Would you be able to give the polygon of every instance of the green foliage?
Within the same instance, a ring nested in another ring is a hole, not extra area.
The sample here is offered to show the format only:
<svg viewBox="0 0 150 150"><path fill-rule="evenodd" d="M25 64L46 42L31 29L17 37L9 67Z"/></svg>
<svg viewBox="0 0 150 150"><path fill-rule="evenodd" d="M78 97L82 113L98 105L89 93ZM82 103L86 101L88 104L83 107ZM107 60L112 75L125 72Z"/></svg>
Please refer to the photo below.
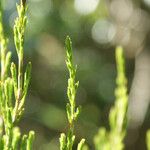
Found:
<svg viewBox="0 0 150 150"><path fill-rule="evenodd" d="M18 17L16 18L14 26L14 41L18 59L18 64L11 62L11 53L8 49L8 40L5 35L3 23L3 18L2 1L0 1L0 42L1 48L0 55L1 59L0 61L1 65L0 82L0 150L32 150L34 138L34 131L31 131L27 134L21 135L20 129L16 126L18 122L22 116L25 108L24 107L26 97L30 81L31 73L31 63L29 62L26 67L25 71L23 70L24 66L24 43L25 29L27 21L26 12L27 11L26 0L21 0L21 4L17 6ZM124 149L123 141L126 134L127 122L127 109L128 105L127 84L127 80L125 74L125 64L123 54L123 49L117 46L116 51L117 77L116 82L117 86L115 90L115 94L116 98L114 106L110 109L109 120L110 130L106 130L106 127L101 127L98 132L94 139L95 150L111 150L115 148L115 150L120 150ZM76 95L79 84L76 80L77 66L74 65L73 61L72 48L72 44L71 39L67 36L65 43L66 51L66 63L69 74L68 84L67 91L68 102L66 106L67 117L68 121L68 129L67 133L61 133L60 138L60 150L72 150L75 142L75 135L74 130L76 121L80 114L81 108L76 106ZM84 144L86 139L80 139L82 140L78 143L77 150L89 150L88 146ZM150 131L148 131L146 138L147 145L147 149L150 150Z"/></svg>
<svg viewBox="0 0 150 150"><path fill-rule="evenodd" d="M24 110L24 106L25 98L27 93L28 87L30 80L31 67L31 63L28 63L25 73L23 71L23 61L24 47L23 49L24 42L24 38L25 30L27 19L25 15L27 9L25 3L24 4L21 0L21 4L17 6L18 16L15 21L14 30L14 40L18 57L18 69L15 64L10 62L11 57L11 53L7 50L7 45L8 41L4 33L3 22L3 15L1 0L0 2L0 34L1 54L0 52L1 58L1 66L0 87L0 111L1 117L0 128L1 126L0 133L0 149L3 150L15 150L19 149L24 150L31 150L34 137L34 132L32 131L29 132L29 135L23 135L23 138L21 135L20 131L18 127L16 127L16 124L22 116L22 114ZM15 99L13 102L13 97L15 97ZM10 73L11 71L11 75L10 77ZM4 130L3 128L4 125Z"/></svg>
<svg viewBox="0 0 150 150"><path fill-rule="evenodd" d="M100 128L98 133L95 137L94 139L95 149L98 150L110 150L114 148L115 146L115 150L122 150L124 147L123 140L125 136L126 131L127 117L128 96L127 93L127 81L125 75L124 59L123 54L123 50L121 47L117 47L116 50L116 54L117 72L117 77L116 82L117 86L115 92L116 100L114 106L111 108L109 116L110 131L107 131L104 127Z"/></svg>
<svg viewBox="0 0 150 150"><path fill-rule="evenodd" d="M77 119L80 113L81 107L76 107L76 101L75 101L77 89L79 85L79 82L76 82L76 78L77 66L74 66L73 62L72 51L72 44L71 40L69 36L68 35L65 42L66 48L66 53L67 57L66 59L66 63L69 73L68 85L67 92L68 99L69 101L66 106L67 116L68 121L69 123L69 127L67 135L66 135L63 133L61 134L60 139L60 150L72 150L73 145L75 140L74 129L75 122ZM79 150L83 150L82 149L83 146L85 141L83 138L78 145L77 149Z"/></svg>
<svg viewBox="0 0 150 150"><path fill-rule="evenodd" d="M11 72L14 84L14 93L16 101L14 110L13 119L14 121L18 121L20 118L24 110L24 103L27 92L28 87L30 79L31 65L31 63L29 62L26 68L26 70L24 74L23 71L23 54L24 36L27 19L25 15L27 8L22 3L21 5L17 5L18 14L18 18L16 18L14 28L14 40L18 57L18 71L17 73L16 67L14 63L11 64Z"/></svg>
<svg viewBox="0 0 150 150"><path fill-rule="evenodd" d="M146 134L146 140L147 146L147 150L150 150L150 129L149 129Z"/></svg>

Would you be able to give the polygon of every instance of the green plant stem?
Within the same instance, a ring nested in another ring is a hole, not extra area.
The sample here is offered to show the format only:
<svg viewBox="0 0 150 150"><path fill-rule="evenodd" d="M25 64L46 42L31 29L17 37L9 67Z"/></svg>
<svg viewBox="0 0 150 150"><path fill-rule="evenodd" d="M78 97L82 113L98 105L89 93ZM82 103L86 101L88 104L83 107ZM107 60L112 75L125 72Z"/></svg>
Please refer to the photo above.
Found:
<svg viewBox="0 0 150 150"><path fill-rule="evenodd" d="M6 57L7 45L7 38L5 37L3 25L3 14L2 7L2 3L0 0L0 36L1 50L1 82L5 82L4 81L6 75L5 64Z"/></svg>
<svg viewBox="0 0 150 150"><path fill-rule="evenodd" d="M3 23L2 18L2 11L1 2L3 1L0 1L0 35L1 53L0 51L1 59L1 67L0 80L1 78L0 85L0 111L4 124L5 125L0 124L0 150L18 150L16 149L25 150L32 150L32 145L34 137L34 132L30 131L28 135L21 136L20 130L16 127L15 128L16 123L20 118L21 117L24 110L24 105L25 99L27 92L31 74L31 63L29 62L26 68L25 74L23 71L23 65L24 47L23 49L24 42L24 38L26 23L26 7L25 3L21 0L21 4L17 6L18 16L15 21L14 30L14 38L18 59L18 69L16 69L16 64L12 63L10 68L10 63L11 53L7 51L7 43L8 41L4 33ZM13 94L15 96L15 100L13 103ZM11 77L9 77L9 71L11 71ZM3 128L4 125L4 130Z"/></svg>
<svg viewBox="0 0 150 150"><path fill-rule="evenodd" d="M21 101L24 101L23 94L24 89L23 88L23 82L26 82L24 81L23 80L23 65L24 49L23 47L24 43L24 37L26 24L27 20L25 15L26 11L26 4L25 6L22 0L21 3L21 4L17 6L18 12L18 17L15 22L14 29L14 39L17 53L18 57L18 73L17 88L15 92L16 100L14 111L14 120L18 120L18 116L19 117L22 110L22 106L20 106Z"/></svg>
<svg viewBox="0 0 150 150"><path fill-rule="evenodd" d="M76 83L76 76L77 66L74 66L73 62L72 53L72 44L71 40L69 36L68 35L65 42L66 56L66 63L69 73L68 85L67 90L68 101L69 101L66 106L67 116L68 121L69 125L68 132L67 131L67 136L63 133L61 134L60 139L60 150L72 150L75 139L74 130L75 123L80 113L81 107L76 107L76 101L75 101L77 89L79 85L79 84L78 80ZM81 150L85 141L83 138L78 145L78 150Z"/></svg>
<svg viewBox="0 0 150 150"><path fill-rule="evenodd" d="M95 147L96 150L112 150L115 146L115 150L122 150L124 147L123 140L125 136L127 127L127 118L128 120L127 113L128 103L127 84L127 80L125 74L125 62L123 52L122 46L121 48L120 46L116 48L116 59L117 73L116 84L117 86L115 90L115 96L116 98L114 106L111 109L109 115L109 119L110 131L107 131L104 127L100 128L98 133L95 137L94 139Z"/></svg>

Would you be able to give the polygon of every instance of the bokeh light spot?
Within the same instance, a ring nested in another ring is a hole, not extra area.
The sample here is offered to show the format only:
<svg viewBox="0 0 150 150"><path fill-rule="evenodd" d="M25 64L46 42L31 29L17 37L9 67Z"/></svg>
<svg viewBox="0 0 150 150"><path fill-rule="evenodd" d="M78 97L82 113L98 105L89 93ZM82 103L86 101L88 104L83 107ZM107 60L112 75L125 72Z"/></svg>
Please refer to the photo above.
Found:
<svg viewBox="0 0 150 150"><path fill-rule="evenodd" d="M77 12L83 15L86 15L91 13L94 12L97 7L99 3L99 0L75 0L75 1L74 5Z"/></svg>
<svg viewBox="0 0 150 150"><path fill-rule="evenodd" d="M149 6L150 6L150 0L144 0L144 3Z"/></svg>
<svg viewBox="0 0 150 150"><path fill-rule="evenodd" d="M116 32L115 27L110 21L106 20L100 20L102 19L98 20L93 26L92 31L92 38L97 42L103 44L104 42L104 44L109 42L113 40L112 39L114 38Z"/></svg>

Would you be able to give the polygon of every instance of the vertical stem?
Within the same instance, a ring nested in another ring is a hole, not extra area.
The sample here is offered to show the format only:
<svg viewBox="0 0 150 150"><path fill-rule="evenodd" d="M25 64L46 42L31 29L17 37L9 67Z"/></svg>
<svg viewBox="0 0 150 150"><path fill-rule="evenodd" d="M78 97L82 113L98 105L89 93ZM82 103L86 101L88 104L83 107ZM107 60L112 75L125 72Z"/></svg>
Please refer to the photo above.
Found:
<svg viewBox="0 0 150 150"><path fill-rule="evenodd" d="M22 51L24 50L20 50L19 58L18 59L18 64L19 62L18 67L18 100L20 100L22 96L22 92L23 78L23 52ZM22 46L21 49L23 49Z"/></svg>
<svg viewBox="0 0 150 150"><path fill-rule="evenodd" d="M17 83L17 91L16 91L17 93L15 106L14 111L14 121L16 120L21 110L19 110L19 106L23 97L23 81L24 83L23 78L23 61L24 51L23 47L24 43L24 35L26 24L26 19L25 12L26 14L26 9L25 2L27 1L20 0L21 4L17 6L18 12L18 17L15 22L14 29L14 39L17 53L18 57L18 66Z"/></svg>
<svg viewBox="0 0 150 150"><path fill-rule="evenodd" d="M6 52L7 46L7 42L6 38L4 34L3 21L3 17L2 6L2 2L0 2L0 35L1 49L1 54L0 52L1 56L1 82L4 82L5 76L5 62Z"/></svg>

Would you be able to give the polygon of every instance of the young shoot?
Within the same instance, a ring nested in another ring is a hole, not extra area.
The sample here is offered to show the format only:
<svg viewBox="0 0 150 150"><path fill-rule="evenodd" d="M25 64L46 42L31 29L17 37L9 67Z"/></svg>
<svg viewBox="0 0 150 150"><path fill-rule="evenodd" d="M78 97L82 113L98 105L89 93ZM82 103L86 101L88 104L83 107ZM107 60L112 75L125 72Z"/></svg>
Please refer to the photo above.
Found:
<svg viewBox="0 0 150 150"><path fill-rule="evenodd" d="M81 108L80 107L76 107L76 101L75 101L77 89L79 85L79 83L76 79L77 66L74 66L73 62L72 49L72 44L71 40L69 36L67 36L66 39L65 43L66 55L66 65L68 69L69 73L68 85L67 90L68 102L66 106L67 116L68 122L69 124L68 131L67 135L63 133L61 134L60 139L60 150L72 150L75 139L74 130L75 123L80 113ZM83 138L78 145L78 150L82 150L83 145L85 141Z"/></svg>
<svg viewBox="0 0 150 150"><path fill-rule="evenodd" d="M120 46L116 48L116 56L117 74L116 82L117 86L115 92L116 99L115 102L114 106L111 109L109 115L109 117L110 131L107 131L104 127L100 128L98 133L95 137L94 139L95 149L98 150L112 150L115 146L115 150L122 150L124 147L123 141L125 136L127 125L127 111L128 103L127 84L127 80L125 74L125 62L123 54L123 50Z"/></svg>

